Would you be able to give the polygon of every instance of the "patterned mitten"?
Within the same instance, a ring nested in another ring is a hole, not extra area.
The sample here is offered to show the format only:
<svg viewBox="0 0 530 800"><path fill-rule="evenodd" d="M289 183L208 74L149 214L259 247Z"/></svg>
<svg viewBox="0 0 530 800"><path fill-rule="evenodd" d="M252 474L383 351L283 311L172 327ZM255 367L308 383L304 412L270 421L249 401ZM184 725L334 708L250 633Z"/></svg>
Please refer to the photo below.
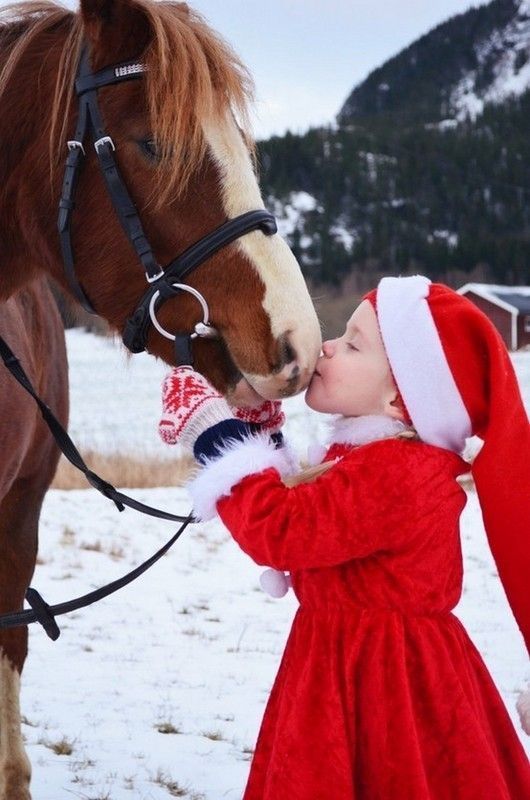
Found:
<svg viewBox="0 0 530 800"><path fill-rule="evenodd" d="M266 432L271 435L279 432L285 422L285 415L282 409L281 401L273 400L265 400L262 405L256 408L234 407L231 409L234 416L238 419L244 422L259 426L260 431Z"/></svg>
<svg viewBox="0 0 530 800"><path fill-rule="evenodd" d="M159 433L164 442L171 444L179 444L188 451L192 451L196 440L208 429L227 419L233 419L233 413L223 396L201 375L188 366L176 367L164 380L162 390L163 413L159 425Z"/></svg>

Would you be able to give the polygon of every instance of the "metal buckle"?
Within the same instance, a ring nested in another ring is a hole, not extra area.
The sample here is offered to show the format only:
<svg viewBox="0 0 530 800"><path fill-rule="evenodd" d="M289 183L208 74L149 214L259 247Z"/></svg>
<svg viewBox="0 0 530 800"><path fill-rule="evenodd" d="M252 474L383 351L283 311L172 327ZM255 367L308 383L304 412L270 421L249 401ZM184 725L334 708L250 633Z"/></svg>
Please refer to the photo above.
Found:
<svg viewBox="0 0 530 800"><path fill-rule="evenodd" d="M97 154L98 152L98 148L104 144L108 144L110 145L112 150L115 151L116 149L112 139L110 136L104 136L94 142L94 147L96 151Z"/></svg>
<svg viewBox="0 0 530 800"><path fill-rule="evenodd" d="M152 283L156 282L161 277L164 275L164 271L160 268L160 270L157 274L153 276L148 276L150 275L146 272L145 274L147 282L151 284Z"/></svg>
<svg viewBox="0 0 530 800"><path fill-rule="evenodd" d="M82 151L83 155L86 155L82 142L75 140L68 140L67 143L67 147L69 151L76 150L74 149L78 148Z"/></svg>

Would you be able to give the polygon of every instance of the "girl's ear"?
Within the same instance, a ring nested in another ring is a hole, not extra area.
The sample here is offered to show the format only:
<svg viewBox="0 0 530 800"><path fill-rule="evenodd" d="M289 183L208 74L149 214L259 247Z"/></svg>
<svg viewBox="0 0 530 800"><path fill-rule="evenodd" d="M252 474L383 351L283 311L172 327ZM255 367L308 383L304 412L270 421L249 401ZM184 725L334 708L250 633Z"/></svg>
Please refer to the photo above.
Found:
<svg viewBox="0 0 530 800"><path fill-rule="evenodd" d="M406 420L406 416L402 401L399 392L395 391L392 395L391 394L385 402L384 413L393 418L405 422Z"/></svg>

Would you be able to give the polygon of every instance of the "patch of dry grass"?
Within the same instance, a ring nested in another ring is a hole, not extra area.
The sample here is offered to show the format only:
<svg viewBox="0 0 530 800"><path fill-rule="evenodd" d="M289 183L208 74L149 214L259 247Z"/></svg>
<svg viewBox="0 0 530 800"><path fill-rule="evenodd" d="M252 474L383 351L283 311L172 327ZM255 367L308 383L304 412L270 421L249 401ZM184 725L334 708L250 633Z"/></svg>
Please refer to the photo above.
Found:
<svg viewBox="0 0 530 800"><path fill-rule="evenodd" d="M52 750L56 755L71 755L74 751L74 747L75 741L68 740L64 735L60 740L54 741L42 738L37 742Z"/></svg>
<svg viewBox="0 0 530 800"><path fill-rule="evenodd" d="M116 487L139 488L146 488L182 485L191 476L195 461L190 457L182 457L178 459L170 460L147 456L135 457L128 454L116 454L106 455L92 451L82 452L83 459L91 469ZM67 490L90 488L85 476L73 466L62 456L52 484L52 488Z"/></svg>

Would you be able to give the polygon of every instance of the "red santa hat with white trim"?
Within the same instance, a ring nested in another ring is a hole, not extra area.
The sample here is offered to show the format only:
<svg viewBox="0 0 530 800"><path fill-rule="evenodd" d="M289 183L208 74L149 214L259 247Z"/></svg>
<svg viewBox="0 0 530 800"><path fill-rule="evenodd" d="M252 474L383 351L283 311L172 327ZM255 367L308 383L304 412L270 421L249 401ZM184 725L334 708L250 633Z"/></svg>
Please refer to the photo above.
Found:
<svg viewBox="0 0 530 800"><path fill-rule="evenodd" d="M375 308L384 345L395 380L411 420L422 441L462 454L467 436L477 435L485 442L471 467L490 548L513 613L530 653L530 425L510 358L501 336L486 315L469 300L444 285L431 283L429 279L417 275L403 278L383 277L376 290L365 296ZM530 707L526 724L530 725Z"/></svg>

